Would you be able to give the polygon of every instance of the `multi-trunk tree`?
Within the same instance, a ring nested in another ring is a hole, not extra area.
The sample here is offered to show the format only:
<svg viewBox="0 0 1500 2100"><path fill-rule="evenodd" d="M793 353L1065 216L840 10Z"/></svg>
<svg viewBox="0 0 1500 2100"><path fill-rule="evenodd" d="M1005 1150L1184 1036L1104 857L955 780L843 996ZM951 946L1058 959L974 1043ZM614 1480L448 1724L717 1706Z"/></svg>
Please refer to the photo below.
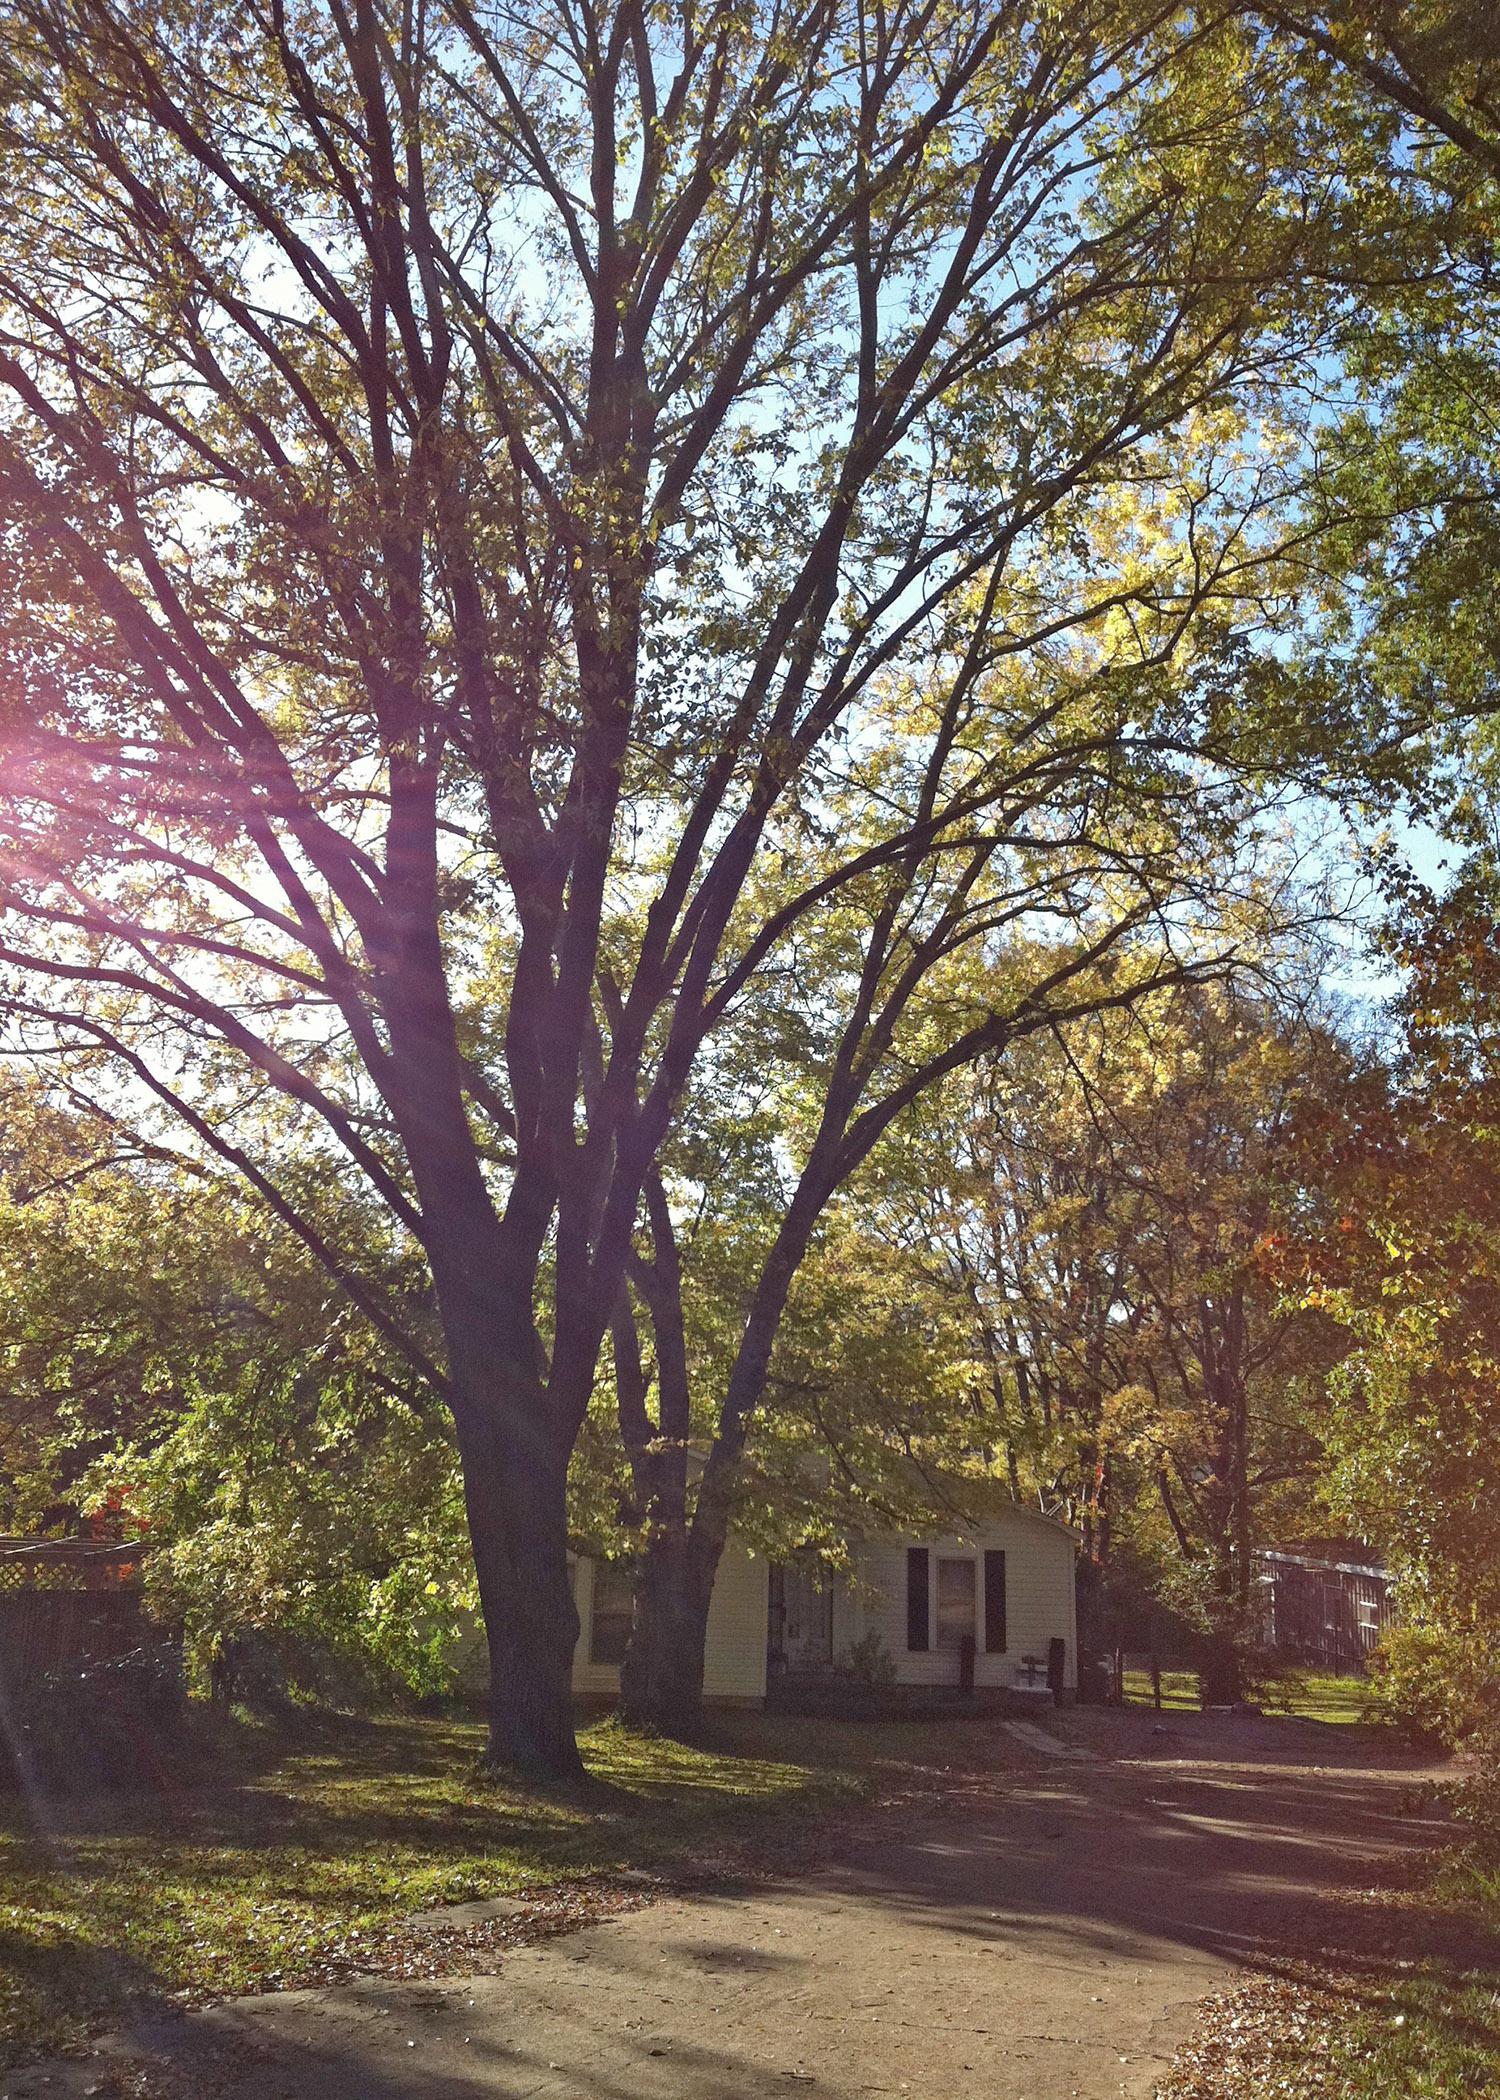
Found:
<svg viewBox="0 0 1500 2100"><path fill-rule="evenodd" d="M1240 13L1129 6L682 5L356 0L165 10L133 0L8 0L0 14L0 531L4 544L0 958L14 1038L57 1073L84 1059L133 1116L158 1114L244 1177L453 1411L492 1667L494 1755L558 1775L574 1773L565 1483L658 1150L719 1029L795 963L802 927L842 916L847 948L786 1240L748 1322L734 1408L758 1381L802 1231L864 1142L942 1072L1112 988L1142 930L1187 924L1175 904L1285 770L1323 771L1327 736L1229 707L1228 666L1296 588L1274 559L1287 503L1311 463L1295 424L1343 324L1332 109ZM439 1341L305 1197L308 1155L358 1185L426 1266ZM1007 998L920 996L931 974L1018 923L1043 932L1061 907L1067 933Z"/></svg>

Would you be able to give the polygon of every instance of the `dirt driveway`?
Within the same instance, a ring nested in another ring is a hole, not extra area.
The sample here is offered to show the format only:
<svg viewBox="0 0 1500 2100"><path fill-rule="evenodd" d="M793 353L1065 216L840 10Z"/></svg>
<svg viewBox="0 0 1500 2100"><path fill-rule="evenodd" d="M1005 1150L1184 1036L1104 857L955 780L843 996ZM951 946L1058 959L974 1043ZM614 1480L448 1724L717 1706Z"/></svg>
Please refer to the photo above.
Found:
<svg viewBox="0 0 1500 2100"><path fill-rule="evenodd" d="M1293 1914L1302 1928L1400 1852L1432 1841L1413 1767L1315 1724L1185 1717L1158 1734L1149 1716L1117 1716L1096 1742L1109 1753L1090 1763L1042 1758L928 1814L874 1817L866 1833L808 1876L662 1900L563 1938L508 1954L497 1974L413 1984L380 1981L245 2000L138 2031L131 2050L173 2093L232 2093L247 2100L762 2100L800 2088L829 2100L884 2093L924 2100L1145 2100L1192 2023L1196 2002L1278 1938ZM0 2079L2 2100L61 2100L78 2092L123 2090L98 2058Z"/></svg>

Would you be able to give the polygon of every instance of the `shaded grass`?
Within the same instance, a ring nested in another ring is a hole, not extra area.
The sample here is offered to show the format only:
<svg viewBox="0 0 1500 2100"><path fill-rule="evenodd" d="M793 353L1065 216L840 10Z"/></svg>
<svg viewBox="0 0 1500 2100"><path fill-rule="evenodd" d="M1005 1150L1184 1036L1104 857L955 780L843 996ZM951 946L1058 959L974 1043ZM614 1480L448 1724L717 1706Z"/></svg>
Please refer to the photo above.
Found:
<svg viewBox="0 0 1500 2100"><path fill-rule="evenodd" d="M1426 1956L1415 1960L1363 1962L1351 1967L1297 1961L1209 2003L1205 2019L1157 2092L1158 2100L1458 2100L1500 2095L1500 1979L1491 1963L1463 1968L1451 1958Z"/></svg>
<svg viewBox="0 0 1500 2100"><path fill-rule="evenodd" d="M1161 1674L1162 1711L1199 1711L1201 1707L1199 1681L1196 1672L1163 1670ZM1126 1669L1123 1674L1124 1704L1149 1707L1154 1705L1152 1681L1149 1671Z"/></svg>
<svg viewBox="0 0 1500 2100"><path fill-rule="evenodd" d="M860 1790L848 1767L877 1759L888 1746L831 1741L803 1728L796 1740L749 1715L715 1747L699 1749L633 1736L607 1722L586 1730L581 1743L590 1774L610 1790L589 1803L505 1783L478 1771L484 1731L476 1724L401 1719L350 1723L295 1737L238 1725L214 1746L214 1781L152 1797L123 1794L0 1805L0 2062L55 2048L147 1999L217 1995L312 1979L361 1958L400 1917L449 1902L527 1891L625 1869L657 1870L793 1824Z"/></svg>
<svg viewBox="0 0 1500 2100"><path fill-rule="evenodd" d="M1208 2053L1207 2075L1175 2076L1165 2090L1175 2100L1458 2100L1500 2095L1500 1978L1482 1921L1475 1921L1475 1945L1467 1966L1462 1951L1412 1960L1367 1962L1351 1968L1315 1970L1244 1990L1233 2005L1229 2037Z"/></svg>
<svg viewBox="0 0 1500 2100"><path fill-rule="evenodd" d="M1260 1698L1267 1711L1284 1712L1301 1718L1341 1724L1365 1724L1379 1719L1372 1707L1372 1689L1367 1678L1330 1676L1297 1670L1262 1693Z"/></svg>

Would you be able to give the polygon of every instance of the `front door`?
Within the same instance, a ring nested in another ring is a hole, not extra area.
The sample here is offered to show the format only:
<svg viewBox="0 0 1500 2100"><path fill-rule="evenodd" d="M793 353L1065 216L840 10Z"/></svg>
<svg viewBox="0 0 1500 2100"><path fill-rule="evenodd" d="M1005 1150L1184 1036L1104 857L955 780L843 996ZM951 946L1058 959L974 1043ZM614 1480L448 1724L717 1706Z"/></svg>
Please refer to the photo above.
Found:
<svg viewBox="0 0 1500 2100"><path fill-rule="evenodd" d="M833 1660L833 1591L831 1577L815 1563L803 1560L790 1562L781 1571L781 1649L787 1671L793 1674L817 1674L830 1670Z"/></svg>

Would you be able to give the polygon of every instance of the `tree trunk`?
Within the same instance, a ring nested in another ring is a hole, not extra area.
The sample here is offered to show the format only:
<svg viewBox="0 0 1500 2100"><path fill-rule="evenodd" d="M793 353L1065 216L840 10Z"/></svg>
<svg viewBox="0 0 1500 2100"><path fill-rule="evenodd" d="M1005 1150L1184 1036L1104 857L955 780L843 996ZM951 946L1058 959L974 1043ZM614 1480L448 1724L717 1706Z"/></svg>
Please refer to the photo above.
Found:
<svg viewBox="0 0 1500 2100"><path fill-rule="evenodd" d="M658 1527L642 1565L627 1661L630 1689L626 1694L623 1671L621 1711L636 1725L690 1740L700 1727L708 1611L733 1512L734 1494L750 1411L763 1389L771 1342L785 1297L768 1313L764 1305L753 1311L721 1412L720 1425L699 1485L691 1522Z"/></svg>
<svg viewBox="0 0 1500 2100"><path fill-rule="evenodd" d="M1200 1673L1203 1705L1233 1705L1244 1697L1243 1622L1236 1603L1233 1557L1225 1533L1227 1527L1221 1520L1214 1548L1208 1609L1209 1622L1204 1640ZM1223 1516L1223 1497L1215 1514Z"/></svg>
<svg viewBox="0 0 1500 2100"><path fill-rule="evenodd" d="M1105 1698L1108 1644L1105 1637L1104 1616L1101 1594L1101 1572L1096 1562L1080 1552L1075 1561L1075 1596L1078 1686L1080 1699L1086 1703Z"/></svg>
<svg viewBox="0 0 1500 2100"><path fill-rule="evenodd" d="M443 1334L467 1517L490 1664L488 1761L534 1778L574 1783L584 1777L574 1733L570 1675L579 1626L568 1566L567 1465L592 1377L592 1362L576 1368L572 1411L550 1392L535 1316L538 1251L556 1207L555 1186L544 1165L519 1163L504 1225L496 1215L469 1129L454 1028L437 942L435 784L429 776L407 799L425 801L407 836L396 832L408 892L404 933L383 961L391 982L385 1001L400 1078L399 1116L425 1222L424 1238Z"/></svg>
<svg viewBox="0 0 1500 2100"><path fill-rule="evenodd" d="M828 1192L808 1166L757 1283L719 1411L718 1426L698 1487L691 1521L650 1529L626 1663L631 1684L627 1699L622 1672L622 1710L636 1723L675 1736L692 1735L700 1724L708 1608L733 1513L735 1489L751 1417L763 1394L772 1352L791 1285ZM671 1280L680 1325L680 1273Z"/></svg>
<svg viewBox="0 0 1500 2100"><path fill-rule="evenodd" d="M635 1583L631 1634L621 1672L619 1711L626 1724L679 1738L691 1735L700 1719L707 1615L714 1571L697 1568L688 1510L688 1444L691 1428L691 1393L682 1300L682 1272L674 1225L661 1176L648 1175L644 1192L655 1260L633 1263L632 1274L648 1309L655 1338L659 1400L657 1424L650 1423L633 1322L623 1300L616 1348L620 1417L638 1489L643 1490L645 1547Z"/></svg>
<svg viewBox="0 0 1500 2100"><path fill-rule="evenodd" d="M636 1583L632 1631L621 1674L619 1712L627 1724L689 1741L701 1726L707 1620L717 1562L706 1567L682 1528L658 1531L641 1564Z"/></svg>
<svg viewBox="0 0 1500 2100"><path fill-rule="evenodd" d="M1238 1642L1233 1627L1215 1627L1206 1636L1200 1668L1201 1694L1203 1706L1234 1705L1243 1698L1243 1674Z"/></svg>
<svg viewBox="0 0 1500 2100"><path fill-rule="evenodd" d="M574 1733L571 1674L579 1624L568 1564L566 1461L536 1445L522 1446L498 1425L460 1421L459 1438L466 1506L490 1661L488 1762L536 1778L572 1782L584 1777Z"/></svg>

